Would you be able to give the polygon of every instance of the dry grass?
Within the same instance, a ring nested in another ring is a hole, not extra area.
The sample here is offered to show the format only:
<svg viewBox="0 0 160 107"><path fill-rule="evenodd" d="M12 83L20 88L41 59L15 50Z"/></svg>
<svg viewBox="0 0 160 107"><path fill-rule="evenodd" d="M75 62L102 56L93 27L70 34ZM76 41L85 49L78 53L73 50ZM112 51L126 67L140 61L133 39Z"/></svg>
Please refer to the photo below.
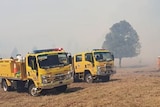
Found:
<svg viewBox="0 0 160 107"><path fill-rule="evenodd" d="M14 92L3 92L1 88L0 93L0 107L54 107L107 107L160 107L160 72L155 71L154 69L146 68L141 68L137 69L133 68L122 68L117 70L117 74L111 77L111 81L110 82L98 83L88 84L83 82L71 84L68 89L65 93L58 93L53 90L54 91L49 91L41 96L37 97L33 97L27 94L27 92L20 93Z"/></svg>

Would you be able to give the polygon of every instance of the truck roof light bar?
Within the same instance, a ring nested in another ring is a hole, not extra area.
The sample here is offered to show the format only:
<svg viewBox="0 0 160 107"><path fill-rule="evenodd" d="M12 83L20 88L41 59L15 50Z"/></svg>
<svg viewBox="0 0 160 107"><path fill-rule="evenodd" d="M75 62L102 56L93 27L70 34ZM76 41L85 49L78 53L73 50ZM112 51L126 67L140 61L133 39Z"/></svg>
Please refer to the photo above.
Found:
<svg viewBox="0 0 160 107"><path fill-rule="evenodd" d="M53 49L46 49L38 50L34 50L33 53L40 53L45 52L58 51L62 51L64 49L62 48L55 48Z"/></svg>
<svg viewBox="0 0 160 107"><path fill-rule="evenodd" d="M93 51L96 51L105 50L107 49L93 49Z"/></svg>

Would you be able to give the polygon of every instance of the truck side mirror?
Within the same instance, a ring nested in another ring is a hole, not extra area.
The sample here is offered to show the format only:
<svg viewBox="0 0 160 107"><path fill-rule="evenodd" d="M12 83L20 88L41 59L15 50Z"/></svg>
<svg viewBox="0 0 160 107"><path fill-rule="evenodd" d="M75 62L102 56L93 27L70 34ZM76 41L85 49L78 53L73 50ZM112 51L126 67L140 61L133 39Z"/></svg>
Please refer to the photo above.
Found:
<svg viewBox="0 0 160 107"><path fill-rule="evenodd" d="M70 53L67 53L67 57L68 57L69 64L72 64L72 57Z"/></svg>
<svg viewBox="0 0 160 107"><path fill-rule="evenodd" d="M69 64L72 64L72 56L68 56L69 62Z"/></svg>

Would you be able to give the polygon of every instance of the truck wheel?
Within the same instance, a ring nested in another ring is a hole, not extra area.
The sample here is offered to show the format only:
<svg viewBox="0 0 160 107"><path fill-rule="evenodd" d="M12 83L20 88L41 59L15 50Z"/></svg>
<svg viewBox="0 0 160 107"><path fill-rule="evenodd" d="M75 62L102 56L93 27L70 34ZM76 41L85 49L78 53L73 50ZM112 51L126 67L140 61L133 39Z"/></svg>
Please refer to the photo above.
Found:
<svg viewBox="0 0 160 107"><path fill-rule="evenodd" d="M67 88L67 85L63 85L63 86L56 87L55 89L59 92L65 92Z"/></svg>
<svg viewBox="0 0 160 107"><path fill-rule="evenodd" d="M29 87L29 94L33 96L39 96L40 94L40 93L37 89L34 84L31 84Z"/></svg>
<svg viewBox="0 0 160 107"><path fill-rule="evenodd" d="M110 80L110 75L106 75L108 76L102 76L101 78L102 82L106 82Z"/></svg>
<svg viewBox="0 0 160 107"><path fill-rule="evenodd" d="M11 87L7 85L6 81L4 79L2 82L2 87L5 92L8 91L10 91Z"/></svg>
<svg viewBox="0 0 160 107"><path fill-rule="evenodd" d="M93 83L93 78L91 74L89 73L85 75L85 81L88 83Z"/></svg>

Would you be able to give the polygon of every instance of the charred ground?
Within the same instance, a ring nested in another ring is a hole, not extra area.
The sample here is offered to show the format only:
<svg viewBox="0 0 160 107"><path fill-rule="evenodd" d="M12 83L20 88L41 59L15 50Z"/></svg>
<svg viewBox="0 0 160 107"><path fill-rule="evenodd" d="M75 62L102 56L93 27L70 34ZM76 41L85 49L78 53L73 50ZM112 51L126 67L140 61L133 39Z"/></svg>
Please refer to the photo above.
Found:
<svg viewBox="0 0 160 107"><path fill-rule="evenodd" d="M0 88L0 106L3 107L54 107L107 107L159 107L160 105L160 72L153 68L145 67L141 68L125 68L117 69L117 74L116 74L111 77L111 81L107 82L98 82L90 84L83 82L74 83L70 85L65 93L59 93L54 90L48 90L44 92L41 96L37 97L33 97L29 95L26 91L19 93L15 91L7 92L3 92L2 88L1 90Z"/></svg>

